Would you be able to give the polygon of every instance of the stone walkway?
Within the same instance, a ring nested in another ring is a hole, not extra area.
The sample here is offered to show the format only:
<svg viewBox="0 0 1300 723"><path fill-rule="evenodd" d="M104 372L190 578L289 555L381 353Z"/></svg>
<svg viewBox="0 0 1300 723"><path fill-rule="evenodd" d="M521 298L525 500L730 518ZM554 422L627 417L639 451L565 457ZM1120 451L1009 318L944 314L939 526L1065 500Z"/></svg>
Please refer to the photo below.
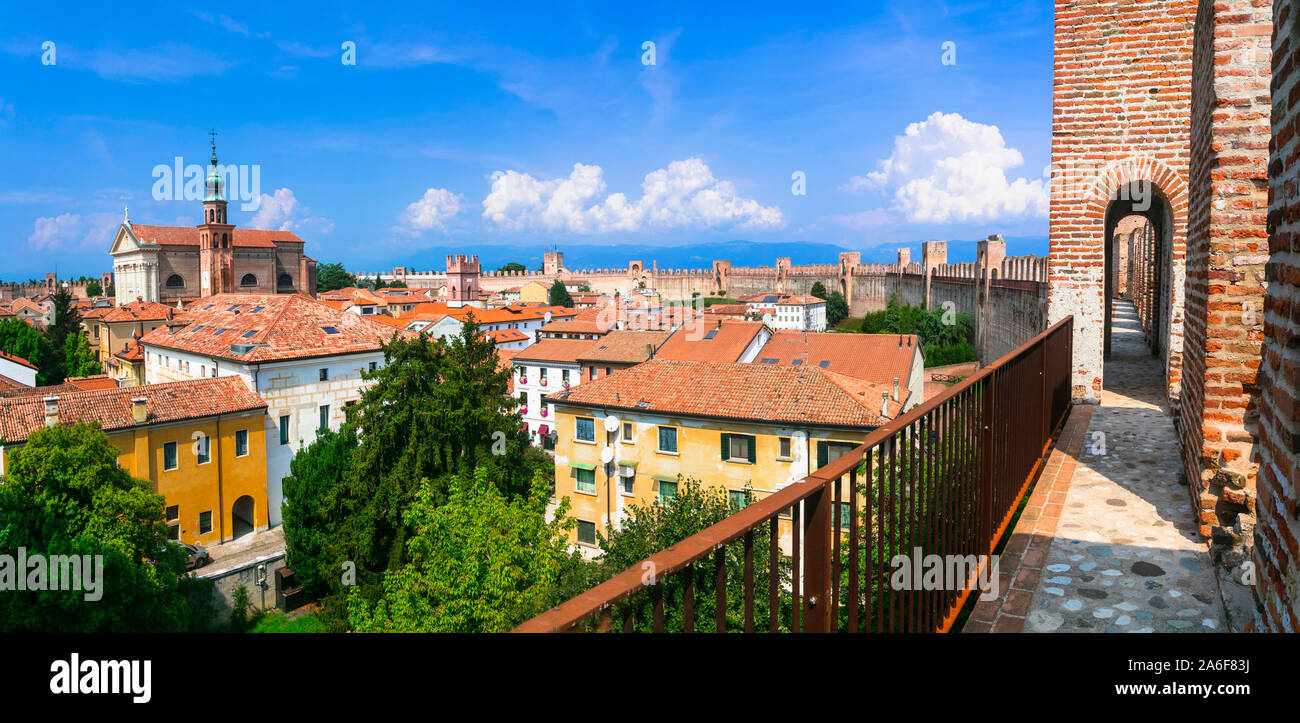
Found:
<svg viewBox="0 0 1300 723"><path fill-rule="evenodd" d="M1208 632L1225 630L1225 614L1206 544L1197 533L1187 488L1180 483L1179 442L1164 403L1162 370L1146 345L1131 302L1115 301L1112 352L1105 362L1105 385L1100 407L1076 407L1000 560L1004 586L1001 598L977 604L964 632Z"/></svg>

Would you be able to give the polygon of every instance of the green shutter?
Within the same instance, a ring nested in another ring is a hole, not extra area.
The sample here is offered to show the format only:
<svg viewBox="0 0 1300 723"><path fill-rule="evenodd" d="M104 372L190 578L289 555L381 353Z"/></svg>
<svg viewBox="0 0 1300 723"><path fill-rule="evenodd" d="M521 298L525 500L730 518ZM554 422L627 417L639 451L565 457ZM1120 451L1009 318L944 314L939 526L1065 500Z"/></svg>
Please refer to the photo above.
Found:
<svg viewBox="0 0 1300 723"><path fill-rule="evenodd" d="M748 461L752 464L756 464L756 437L752 436L749 436L748 453Z"/></svg>
<svg viewBox="0 0 1300 723"><path fill-rule="evenodd" d="M721 458L724 462L730 458L730 434L726 433L721 433Z"/></svg>
<svg viewBox="0 0 1300 723"><path fill-rule="evenodd" d="M829 443L825 441L818 441L817 446L818 468L824 467L829 461Z"/></svg>

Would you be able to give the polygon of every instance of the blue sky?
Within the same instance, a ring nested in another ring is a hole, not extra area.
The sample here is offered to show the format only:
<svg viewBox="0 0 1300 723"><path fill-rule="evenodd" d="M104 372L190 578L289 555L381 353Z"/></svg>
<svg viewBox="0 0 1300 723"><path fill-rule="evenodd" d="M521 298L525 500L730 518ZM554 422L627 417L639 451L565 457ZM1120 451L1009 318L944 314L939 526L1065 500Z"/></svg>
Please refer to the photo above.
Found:
<svg viewBox="0 0 1300 723"><path fill-rule="evenodd" d="M197 201L155 199L155 166L207 162L208 128L216 128L220 160L260 172L256 211L231 210L237 225L291 229L308 241L308 254L356 269L441 266L433 250L509 246L536 252L549 243L569 251L590 244L664 247L661 265L672 262L674 247L731 241L828 244L867 251L929 239L972 240L993 233L1032 237L1047 233L1044 168L1049 161L1052 27L1051 3L911 2L682 4L610 3L379 7L378 3L159 5L136 16L110 3L9 4L0 11L0 279L27 279L58 266L61 276L109 270L108 244L127 204L136 223L192 225L199 220ZM355 45L355 65L343 64L345 41ZM646 65L645 42L654 42L654 65ZM955 64L944 64L945 42L955 51ZM803 175L805 194L794 193L796 171ZM963 257L969 244L953 244L950 256Z"/></svg>

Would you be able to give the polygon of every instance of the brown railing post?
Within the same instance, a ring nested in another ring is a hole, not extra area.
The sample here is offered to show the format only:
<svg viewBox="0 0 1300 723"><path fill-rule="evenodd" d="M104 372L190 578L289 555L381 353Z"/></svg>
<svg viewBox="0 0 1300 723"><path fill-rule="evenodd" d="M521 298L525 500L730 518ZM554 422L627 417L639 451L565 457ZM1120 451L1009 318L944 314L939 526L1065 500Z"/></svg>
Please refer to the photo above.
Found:
<svg viewBox="0 0 1300 723"><path fill-rule="evenodd" d="M996 371L987 376L982 385L982 398L980 450L979 491L979 554L991 554L991 542L994 526L994 461L996 455L994 425Z"/></svg>
<svg viewBox="0 0 1300 723"><path fill-rule="evenodd" d="M830 593L831 583L830 545L831 497L830 490L824 486L803 500L804 512L803 518L804 546L803 564L804 584L803 609L803 628L805 632L825 633L830 631L831 617Z"/></svg>

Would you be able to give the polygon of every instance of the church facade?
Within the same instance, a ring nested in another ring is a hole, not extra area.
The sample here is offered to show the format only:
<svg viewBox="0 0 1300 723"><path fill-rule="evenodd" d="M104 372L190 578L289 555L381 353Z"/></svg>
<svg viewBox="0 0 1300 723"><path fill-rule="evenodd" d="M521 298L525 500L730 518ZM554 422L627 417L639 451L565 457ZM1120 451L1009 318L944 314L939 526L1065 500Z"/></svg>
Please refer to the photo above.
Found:
<svg viewBox="0 0 1300 723"><path fill-rule="evenodd" d="M304 241L292 232L237 228L229 222L214 143L205 188L202 223L193 227L141 225L131 223L128 216L117 230L111 248L115 278L116 303L120 305L139 299L163 303L182 302L222 293L300 293L314 297L316 290L316 261L304 254Z"/></svg>

